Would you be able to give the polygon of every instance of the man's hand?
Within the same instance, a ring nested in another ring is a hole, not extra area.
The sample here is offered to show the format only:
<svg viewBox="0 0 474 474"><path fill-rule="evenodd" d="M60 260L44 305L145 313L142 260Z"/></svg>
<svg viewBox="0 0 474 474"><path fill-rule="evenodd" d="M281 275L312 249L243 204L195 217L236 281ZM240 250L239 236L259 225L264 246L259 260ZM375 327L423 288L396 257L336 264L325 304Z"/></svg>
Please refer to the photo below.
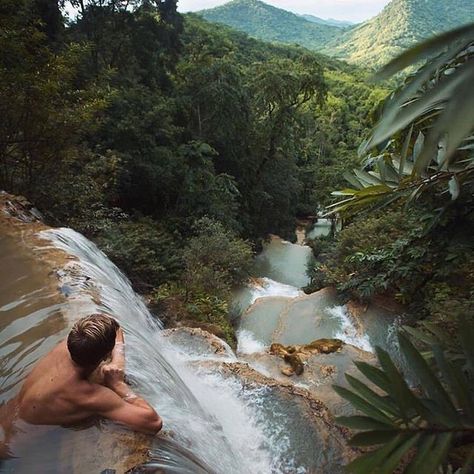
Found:
<svg viewBox="0 0 474 474"><path fill-rule="evenodd" d="M116 343L124 343L124 333L122 328L121 327L117 330L116 337Z"/></svg>
<svg viewBox="0 0 474 474"><path fill-rule="evenodd" d="M113 390L121 386L124 382L124 370L120 367L112 363L113 364L107 364L102 367L102 373L105 386Z"/></svg>
<svg viewBox="0 0 474 474"><path fill-rule="evenodd" d="M110 365L117 367L123 371L124 371L125 367L125 349L124 336L123 329L119 328L116 334L115 345L112 351L112 355Z"/></svg>

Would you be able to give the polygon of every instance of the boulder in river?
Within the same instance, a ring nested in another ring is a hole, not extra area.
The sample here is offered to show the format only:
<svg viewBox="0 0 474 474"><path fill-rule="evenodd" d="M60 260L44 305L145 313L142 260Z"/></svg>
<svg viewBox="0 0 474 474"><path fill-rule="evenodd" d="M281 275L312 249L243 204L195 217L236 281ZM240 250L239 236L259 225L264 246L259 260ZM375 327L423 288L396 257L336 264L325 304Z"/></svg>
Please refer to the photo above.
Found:
<svg viewBox="0 0 474 474"><path fill-rule="evenodd" d="M294 374L298 375L302 375L305 363L309 357L315 354L328 354L340 351L343 345L343 341L336 339L319 339L308 344L287 346L277 343L272 344L270 348L270 354L278 356L284 359L290 366L292 370L288 372L288 368L283 368L281 372L285 375L290 376Z"/></svg>
<svg viewBox="0 0 474 474"><path fill-rule="evenodd" d="M361 361L373 364L377 362L374 353L363 351L348 344L342 344L339 349L331 353L327 353L315 351L311 352L299 352L295 354L303 366L301 371L297 371L294 365L296 360L285 358L285 362L293 365L289 366L282 361L282 353L273 354L271 352L257 353L245 355L245 360L258 371L281 382L291 383L299 387L304 387L315 397L325 403L331 412L337 416L346 416L354 413L354 409L350 403L340 397L333 389L333 384L347 386L345 375L349 374L356 377L363 377L355 366L354 361Z"/></svg>

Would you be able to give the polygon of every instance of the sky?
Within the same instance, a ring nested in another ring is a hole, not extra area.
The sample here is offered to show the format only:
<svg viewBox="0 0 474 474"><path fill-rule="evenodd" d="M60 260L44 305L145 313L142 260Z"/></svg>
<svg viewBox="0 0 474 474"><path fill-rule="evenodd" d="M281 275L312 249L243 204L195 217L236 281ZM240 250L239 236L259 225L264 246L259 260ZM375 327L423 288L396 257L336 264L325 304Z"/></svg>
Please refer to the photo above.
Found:
<svg viewBox="0 0 474 474"><path fill-rule="evenodd" d="M311 14L323 18L332 18L340 20L346 20L354 22L360 22L377 15L390 0L264 0L265 2L274 6L280 8L301 14ZM227 3L228 0L178 0L178 8L181 12L194 11L213 7Z"/></svg>

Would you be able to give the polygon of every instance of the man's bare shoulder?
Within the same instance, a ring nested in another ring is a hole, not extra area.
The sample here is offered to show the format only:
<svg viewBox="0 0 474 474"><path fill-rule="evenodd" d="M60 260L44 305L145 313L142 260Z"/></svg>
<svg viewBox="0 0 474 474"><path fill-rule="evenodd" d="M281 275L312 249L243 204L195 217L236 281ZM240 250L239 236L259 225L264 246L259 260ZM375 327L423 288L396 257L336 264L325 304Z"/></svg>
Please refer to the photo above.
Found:
<svg viewBox="0 0 474 474"><path fill-rule="evenodd" d="M104 386L86 381L83 381L78 389L76 396L77 398L77 403L83 408L94 411L102 411L111 408L121 402L121 398L111 390Z"/></svg>

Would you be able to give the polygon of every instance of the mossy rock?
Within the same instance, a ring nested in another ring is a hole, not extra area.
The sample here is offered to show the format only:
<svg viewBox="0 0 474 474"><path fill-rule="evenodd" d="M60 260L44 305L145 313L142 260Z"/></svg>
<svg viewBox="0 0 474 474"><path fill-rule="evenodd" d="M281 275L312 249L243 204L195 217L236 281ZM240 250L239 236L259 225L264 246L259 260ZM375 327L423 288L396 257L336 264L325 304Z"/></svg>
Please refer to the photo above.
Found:
<svg viewBox="0 0 474 474"><path fill-rule="evenodd" d="M319 339L305 345L297 345L287 346L277 343L271 344L270 353L280 357L291 366L291 370L286 369L282 369L282 373L285 375L290 376L294 374L301 375L304 371L305 360L312 355L317 354L329 354L337 352L341 350L344 344L340 339Z"/></svg>

